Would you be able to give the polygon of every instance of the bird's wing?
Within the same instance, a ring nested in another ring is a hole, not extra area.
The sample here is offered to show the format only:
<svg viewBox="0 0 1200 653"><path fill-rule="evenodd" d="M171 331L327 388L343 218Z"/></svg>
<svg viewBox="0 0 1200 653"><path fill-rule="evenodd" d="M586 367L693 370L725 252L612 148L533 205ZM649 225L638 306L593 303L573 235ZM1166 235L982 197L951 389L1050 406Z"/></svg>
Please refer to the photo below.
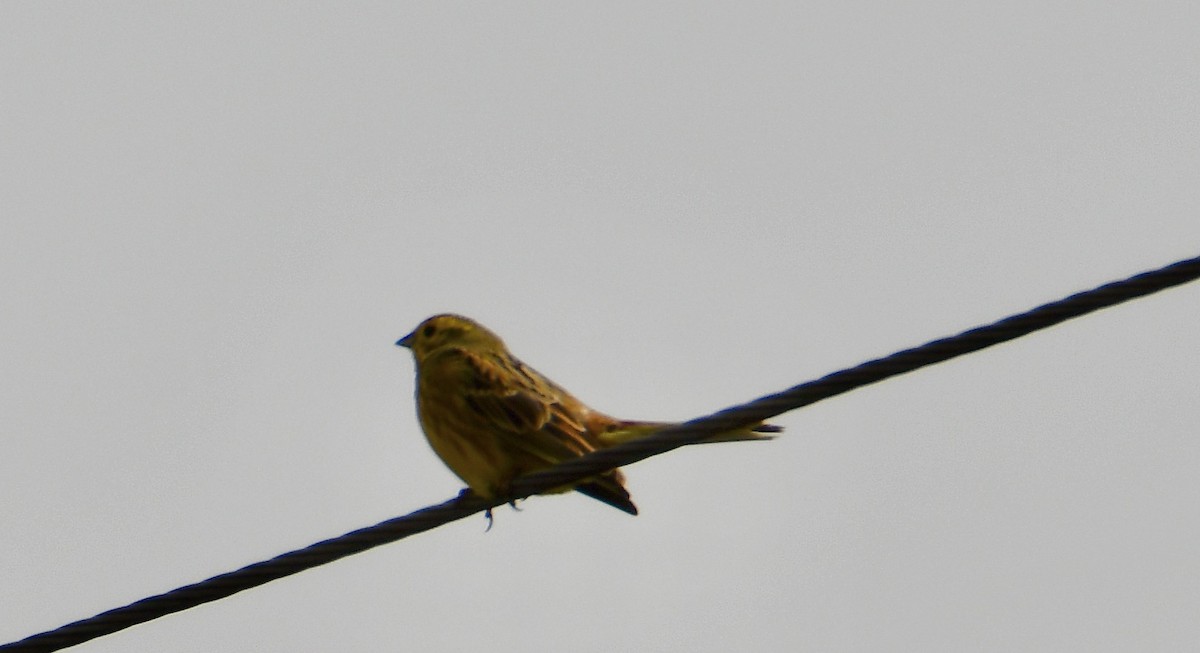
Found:
<svg viewBox="0 0 1200 653"><path fill-rule="evenodd" d="M596 447L589 441L583 422L572 414L562 400L560 389L523 363L507 356L461 350L462 359L471 371L470 382L464 385L464 399L468 408L485 419L506 445L551 464L592 451Z"/></svg>
<svg viewBox="0 0 1200 653"><path fill-rule="evenodd" d="M590 417L599 417L558 386L510 355L457 349L450 358L441 361L457 369L466 409L474 412L516 457L541 461L523 471L529 471L583 455L598 448L586 424ZM638 512L624 486L620 472L613 470L588 480L574 487L580 492L635 516Z"/></svg>

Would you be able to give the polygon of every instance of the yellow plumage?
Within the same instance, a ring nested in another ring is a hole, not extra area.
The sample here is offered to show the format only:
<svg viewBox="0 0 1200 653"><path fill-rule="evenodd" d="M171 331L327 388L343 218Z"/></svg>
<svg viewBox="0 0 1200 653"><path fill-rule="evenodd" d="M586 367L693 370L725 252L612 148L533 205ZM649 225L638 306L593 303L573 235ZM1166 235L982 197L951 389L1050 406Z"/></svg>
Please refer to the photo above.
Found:
<svg viewBox="0 0 1200 653"><path fill-rule="evenodd" d="M444 313L427 319L396 344L411 349L416 362L417 378L416 396L419 419L430 445L447 466L463 480L474 493L488 499L507 497L509 485L515 477L630 439L647 435L672 424L617 419L593 410L512 355L497 335L469 318ZM573 489L632 514L637 514L619 470L613 470L575 486L558 488L554 493ZM709 441L754 440L770 438L765 433L778 432L780 428L764 424L719 436Z"/></svg>

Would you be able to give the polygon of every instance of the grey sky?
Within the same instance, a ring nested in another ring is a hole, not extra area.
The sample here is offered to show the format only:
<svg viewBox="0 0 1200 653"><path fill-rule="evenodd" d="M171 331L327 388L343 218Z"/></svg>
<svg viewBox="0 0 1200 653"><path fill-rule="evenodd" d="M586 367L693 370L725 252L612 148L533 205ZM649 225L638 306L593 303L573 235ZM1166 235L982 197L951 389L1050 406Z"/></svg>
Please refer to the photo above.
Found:
<svg viewBox="0 0 1200 653"><path fill-rule="evenodd" d="M391 344L429 314L450 310L473 316L501 334L520 357L601 410L631 418L686 419L1198 252L1200 241L1200 26L1193 3L419 3L8 3L0 4L0 370L0 641L9 641L451 497L461 486L427 448L413 415L411 356ZM1188 650L1200 643L1200 500L1197 386L1200 381L1200 288L1191 285L778 418L788 432L775 442L697 446L627 468L637 519L575 494L527 500L520 513L502 509L490 534L475 518L83 645L85 651L567 650L1060 651Z"/></svg>

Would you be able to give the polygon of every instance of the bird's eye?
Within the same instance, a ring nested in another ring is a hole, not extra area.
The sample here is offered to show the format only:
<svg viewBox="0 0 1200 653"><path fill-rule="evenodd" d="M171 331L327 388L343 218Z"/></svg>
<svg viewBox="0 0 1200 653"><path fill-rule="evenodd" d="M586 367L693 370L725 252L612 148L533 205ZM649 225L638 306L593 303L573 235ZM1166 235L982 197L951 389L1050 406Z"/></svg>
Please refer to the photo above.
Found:
<svg viewBox="0 0 1200 653"><path fill-rule="evenodd" d="M434 325L427 325L423 328L422 333L424 337L428 338L433 336L437 329Z"/></svg>

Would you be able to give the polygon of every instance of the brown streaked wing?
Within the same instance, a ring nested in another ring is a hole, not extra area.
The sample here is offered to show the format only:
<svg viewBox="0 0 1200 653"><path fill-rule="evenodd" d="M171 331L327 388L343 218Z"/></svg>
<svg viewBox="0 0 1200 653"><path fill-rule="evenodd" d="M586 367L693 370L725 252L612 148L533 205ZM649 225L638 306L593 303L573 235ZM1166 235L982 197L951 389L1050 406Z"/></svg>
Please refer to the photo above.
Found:
<svg viewBox="0 0 1200 653"><path fill-rule="evenodd" d="M549 401L534 390L519 384L517 378L494 357L459 348L457 352L471 373L463 388L464 399L470 409L484 417L501 433L525 433L542 428L551 417Z"/></svg>
<svg viewBox="0 0 1200 653"><path fill-rule="evenodd" d="M464 392L464 398L469 408L488 419L497 430L504 444L551 464L583 454L596 448L588 440L583 425L565 409L552 385L545 383L523 365L512 365L503 357L462 350L461 354L474 373Z"/></svg>

